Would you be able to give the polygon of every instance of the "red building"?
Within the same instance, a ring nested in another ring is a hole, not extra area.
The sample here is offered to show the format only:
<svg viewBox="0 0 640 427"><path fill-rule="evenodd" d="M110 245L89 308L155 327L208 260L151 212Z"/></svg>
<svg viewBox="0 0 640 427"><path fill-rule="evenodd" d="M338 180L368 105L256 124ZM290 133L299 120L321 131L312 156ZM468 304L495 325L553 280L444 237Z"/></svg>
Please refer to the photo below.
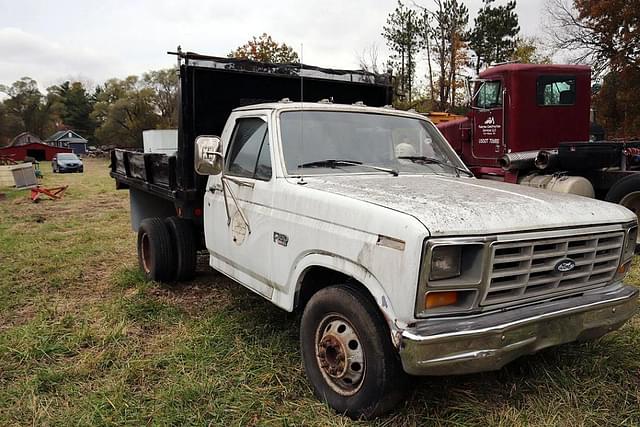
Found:
<svg viewBox="0 0 640 427"><path fill-rule="evenodd" d="M25 159L26 156L31 157L39 161L50 161L58 153L70 153L74 150L66 148L55 147L39 142L32 142L27 144L0 148L0 156L7 156L17 161L21 161Z"/></svg>

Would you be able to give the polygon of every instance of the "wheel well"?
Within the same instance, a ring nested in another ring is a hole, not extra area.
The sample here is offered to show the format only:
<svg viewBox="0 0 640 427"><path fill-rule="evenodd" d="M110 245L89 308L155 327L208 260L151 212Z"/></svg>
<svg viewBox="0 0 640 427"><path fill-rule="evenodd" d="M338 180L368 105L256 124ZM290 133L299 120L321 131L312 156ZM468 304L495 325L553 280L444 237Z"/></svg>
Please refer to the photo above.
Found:
<svg viewBox="0 0 640 427"><path fill-rule="evenodd" d="M360 282L352 277L345 274L326 267L318 266L313 266L304 271L296 298L294 309L299 310L303 310L306 305L313 295L320 290L327 287L338 284L343 284L361 290L374 304L377 307L376 301L366 287Z"/></svg>

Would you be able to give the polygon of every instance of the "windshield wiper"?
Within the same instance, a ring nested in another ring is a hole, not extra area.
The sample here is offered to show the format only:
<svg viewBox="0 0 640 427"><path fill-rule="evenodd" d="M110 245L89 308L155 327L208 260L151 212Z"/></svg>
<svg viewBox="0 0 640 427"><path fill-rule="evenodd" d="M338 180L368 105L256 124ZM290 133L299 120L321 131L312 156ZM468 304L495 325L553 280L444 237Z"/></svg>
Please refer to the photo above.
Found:
<svg viewBox="0 0 640 427"><path fill-rule="evenodd" d="M457 177L460 177L460 171L470 177L474 177L473 173L467 170L446 162L435 158L424 156L399 156L398 159L410 160L415 163L419 162L425 164L436 164L449 167L454 169Z"/></svg>
<svg viewBox="0 0 640 427"><path fill-rule="evenodd" d="M298 168L319 167L325 167L334 168L337 166L356 166L367 167L375 170L384 172L392 174L394 176L398 176L399 172L397 170L371 165L365 164L359 161L349 160L330 159L321 160L305 163L298 165Z"/></svg>

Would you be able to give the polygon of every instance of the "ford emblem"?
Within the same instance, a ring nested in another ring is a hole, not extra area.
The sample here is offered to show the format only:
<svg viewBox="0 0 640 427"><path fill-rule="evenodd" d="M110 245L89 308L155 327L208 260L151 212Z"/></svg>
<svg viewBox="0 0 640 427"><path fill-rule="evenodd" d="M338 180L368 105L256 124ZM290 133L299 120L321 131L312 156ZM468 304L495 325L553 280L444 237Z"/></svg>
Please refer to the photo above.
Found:
<svg viewBox="0 0 640 427"><path fill-rule="evenodd" d="M568 272L574 269L576 265L575 261L567 258L568 259L563 259L557 262L555 266L555 271L560 272Z"/></svg>

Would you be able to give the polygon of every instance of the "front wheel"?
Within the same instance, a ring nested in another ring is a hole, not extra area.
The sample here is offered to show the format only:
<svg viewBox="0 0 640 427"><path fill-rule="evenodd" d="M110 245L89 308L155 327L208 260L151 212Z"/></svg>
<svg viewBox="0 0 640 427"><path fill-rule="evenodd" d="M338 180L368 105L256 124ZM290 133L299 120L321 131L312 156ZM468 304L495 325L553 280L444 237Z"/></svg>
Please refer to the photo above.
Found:
<svg viewBox="0 0 640 427"><path fill-rule="evenodd" d="M338 285L323 289L314 294L306 306L301 320L300 335L302 356L306 373L317 397L326 402L334 409L355 419L375 417L393 408L404 396L407 376L402 369L398 355L391 343L388 327L373 302L360 290L344 285Z"/></svg>

